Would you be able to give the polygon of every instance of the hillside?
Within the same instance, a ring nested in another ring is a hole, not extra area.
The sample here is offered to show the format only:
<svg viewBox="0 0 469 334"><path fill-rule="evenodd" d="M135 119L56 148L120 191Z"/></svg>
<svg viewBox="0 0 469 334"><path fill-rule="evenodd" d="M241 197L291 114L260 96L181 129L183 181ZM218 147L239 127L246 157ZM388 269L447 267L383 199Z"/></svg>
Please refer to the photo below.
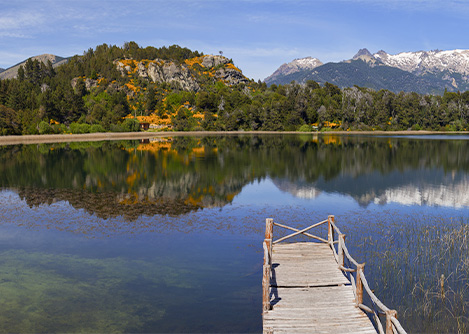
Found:
<svg viewBox="0 0 469 334"><path fill-rule="evenodd" d="M283 69L289 83L292 79L306 84L271 85L247 79L232 60L220 55L208 55L175 45L167 47L141 47L132 41L121 47L104 44L68 59L60 66L54 66L51 61L43 62L31 58L18 68L16 79L0 80L0 135L139 131L141 126L154 131L290 131L335 128L349 130L463 130L469 127L469 92L457 93L445 92L441 95L426 95L423 91L436 91L437 87L426 77L434 74L429 73L419 76L403 70L384 65L364 51L353 60L336 64L320 64L312 58ZM317 76L317 81L310 80L297 69L306 64ZM399 88L411 89L412 84L422 88L422 93L392 93ZM341 89L340 82L360 85ZM383 85L389 90L379 90ZM374 90L365 87L370 85Z"/></svg>
<svg viewBox="0 0 469 334"><path fill-rule="evenodd" d="M384 89L397 93L401 91L408 92L417 92L423 94L441 94L445 91L464 91L469 89L469 50L430 51L408 52L392 55L382 51L372 54L366 49L361 49L352 59L337 63L329 63L318 66L312 69L308 66L301 66L301 60L296 59L290 63L284 64L270 76L265 79L266 84L286 84L293 80L299 83L304 83L309 80L314 80L320 83L331 82L342 88L351 87L355 85L379 90ZM280 69L292 67L291 63L295 65L295 72L286 73ZM310 56L302 59L311 59Z"/></svg>
<svg viewBox="0 0 469 334"><path fill-rule="evenodd" d="M42 54L44 55L35 56L28 59L34 60L38 60L39 62L46 63L50 61L54 67L60 66L61 65L67 62L67 58L65 58L50 54ZM16 78L20 66L24 66L26 64L27 60L24 61L19 63L9 68L2 71L0 71L0 80L5 79L9 79Z"/></svg>

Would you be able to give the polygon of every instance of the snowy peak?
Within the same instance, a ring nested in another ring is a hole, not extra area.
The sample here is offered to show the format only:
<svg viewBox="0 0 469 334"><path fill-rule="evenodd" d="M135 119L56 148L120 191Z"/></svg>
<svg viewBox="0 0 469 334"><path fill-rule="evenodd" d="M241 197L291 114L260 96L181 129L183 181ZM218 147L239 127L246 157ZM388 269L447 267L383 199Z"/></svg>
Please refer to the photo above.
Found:
<svg viewBox="0 0 469 334"><path fill-rule="evenodd" d="M388 54L384 51L380 51L372 56L382 61L385 65L398 68L418 75L428 73L434 73L446 71L454 73L459 73L465 75L469 75L469 50L462 50L461 49L444 51L439 50L410 52L405 52L394 55Z"/></svg>
<svg viewBox="0 0 469 334"><path fill-rule="evenodd" d="M296 59L289 63L286 63L282 65L271 75L264 80L268 84L276 79L276 78L281 77L298 72L306 70L311 70L324 64L318 59L311 57L306 57L304 58Z"/></svg>

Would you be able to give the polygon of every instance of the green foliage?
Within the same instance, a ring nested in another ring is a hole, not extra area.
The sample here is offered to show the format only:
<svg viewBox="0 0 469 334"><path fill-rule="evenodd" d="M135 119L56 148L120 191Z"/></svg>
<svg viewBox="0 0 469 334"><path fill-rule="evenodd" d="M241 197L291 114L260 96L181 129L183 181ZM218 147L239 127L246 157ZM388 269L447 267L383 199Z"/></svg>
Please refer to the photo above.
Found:
<svg viewBox="0 0 469 334"><path fill-rule="evenodd" d="M98 124L94 124L90 126L90 133L106 132L104 131L106 131L103 127L102 125Z"/></svg>
<svg viewBox="0 0 469 334"><path fill-rule="evenodd" d="M299 133L300 132L310 132L312 131L312 127L310 125L306 124L303 125L298 128Z"/></svg>
<svg viewBox="0 0 469 334"><path fill-rule="evenodd" d="M53 129L52 128L49 124L49 123L45 121L42 121L38 124L38 128L39 134L50 134L54 133Z"/></svg>
<svg viewBox="0 0 469 334"><path fill-rule="evenodd" d="M122 128L124 132L136 132L140 131L140 124L138 120L136 119L130 118L126 118L122 124Z"/></svg>
<svg viewBox="0 0 469 334"><path fill-rule="evenodd" d="M0 105L0 135L16 135L21 134L21 127L20 120L17 114L13 109Z"/></svg>
<svg viewBox="0 0 469 334"><path fill-rule="evenodd" d="M70 126L70 130L72 134L79 134L90 133L90 125L85 123L71 123Z"/></svg>

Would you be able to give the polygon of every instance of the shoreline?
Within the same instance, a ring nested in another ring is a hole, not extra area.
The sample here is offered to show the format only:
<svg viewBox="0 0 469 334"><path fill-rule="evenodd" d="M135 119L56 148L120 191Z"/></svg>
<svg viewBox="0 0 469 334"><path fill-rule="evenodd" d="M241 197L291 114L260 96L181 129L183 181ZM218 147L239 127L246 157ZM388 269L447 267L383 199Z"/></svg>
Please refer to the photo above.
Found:
<svg viewBox="0 0 469 334"><path fill-rule="evenodd" d="M134 132L118 133L114 132L78 134L59 134L37 135L26 135L0 136L0 145L31 144L51 143L74 142L104 141L123 140L131 140L148 139L158 137L192 136L229 135L277 135L284 134L307 135L312 135L316 136L321 135L386 135L390 136L397 135L468 135L469 131L452 132L446 131L424 131L336 131L314 132L282 131L204 131L160 132Z"/></svg>

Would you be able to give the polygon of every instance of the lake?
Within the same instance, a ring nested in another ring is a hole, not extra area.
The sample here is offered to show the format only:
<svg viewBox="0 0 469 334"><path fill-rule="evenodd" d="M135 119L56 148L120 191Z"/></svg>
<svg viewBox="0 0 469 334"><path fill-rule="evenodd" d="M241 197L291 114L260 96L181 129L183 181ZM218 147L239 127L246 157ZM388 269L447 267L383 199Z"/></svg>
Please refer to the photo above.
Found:
<svg viewBox="0 0 469 334"><path fill-rule="evenodd" d="M409 332L467 332L469 323L465 310L468 306L469 249L461 236L466 236L469 218L469 136L360 136L303 134L299 135L251 135L157 138L153 140L0 146L0 332L66 332L203 333L262 332L261 287L265 219L271 217L277 222L302 228L333 214L338 225L347 235L347 244L352 255L360 262L367 262L365 272L371 287L388 307L397 309L400 321ZM444 278L446 295L441 295L441 274Z"/></svg>

